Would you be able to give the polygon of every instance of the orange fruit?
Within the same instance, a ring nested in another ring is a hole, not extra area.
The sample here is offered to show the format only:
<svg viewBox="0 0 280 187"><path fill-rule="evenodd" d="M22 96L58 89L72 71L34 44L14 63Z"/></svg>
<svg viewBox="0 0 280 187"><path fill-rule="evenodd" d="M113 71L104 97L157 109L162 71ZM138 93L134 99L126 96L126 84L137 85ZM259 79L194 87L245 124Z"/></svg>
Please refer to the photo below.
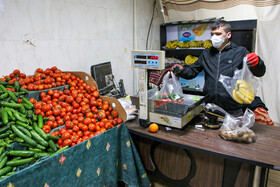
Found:
<svg viewBox="0 0 280 187"><path fill-rule="evenodd" d="M153 123L149 125L149 131L152 132L157 132L159 128L157 124L155 123Z"/></svg>

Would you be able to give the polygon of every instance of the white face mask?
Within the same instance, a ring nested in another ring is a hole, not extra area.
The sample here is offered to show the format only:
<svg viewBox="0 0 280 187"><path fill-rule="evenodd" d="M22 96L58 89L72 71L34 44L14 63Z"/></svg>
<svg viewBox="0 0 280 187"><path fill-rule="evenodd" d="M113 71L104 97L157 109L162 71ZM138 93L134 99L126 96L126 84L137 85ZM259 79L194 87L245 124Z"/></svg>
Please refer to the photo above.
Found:
<svg viewBox="0 0 280 187"><path fill-rule="evenodd" d="M224 37L216 35L213 35L211 39L213 47L217 48L217 49L221 47L225 40L228 34L227 33L225 37Z"/></svg>

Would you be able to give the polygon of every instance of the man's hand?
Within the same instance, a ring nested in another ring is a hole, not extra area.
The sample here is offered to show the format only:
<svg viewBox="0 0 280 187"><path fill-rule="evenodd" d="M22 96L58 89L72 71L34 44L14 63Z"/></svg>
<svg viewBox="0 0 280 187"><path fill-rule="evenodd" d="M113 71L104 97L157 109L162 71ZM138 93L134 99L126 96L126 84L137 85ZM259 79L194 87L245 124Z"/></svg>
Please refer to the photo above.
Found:
<svg viewBox="0 0 280 187"><path fill-rule="evenodd" d="M259 57L254 53L250 53L246 55L247 59L247 64L251 66L255 66L258 65L259 61Z"/></svg>
<svg viewBox="0 0 280 187"><path fill-rule="evenodd" d="M184 69L182 65L176 64L172 66L171 69L171 70L176 76L181 74L183 70Z"/></svg>

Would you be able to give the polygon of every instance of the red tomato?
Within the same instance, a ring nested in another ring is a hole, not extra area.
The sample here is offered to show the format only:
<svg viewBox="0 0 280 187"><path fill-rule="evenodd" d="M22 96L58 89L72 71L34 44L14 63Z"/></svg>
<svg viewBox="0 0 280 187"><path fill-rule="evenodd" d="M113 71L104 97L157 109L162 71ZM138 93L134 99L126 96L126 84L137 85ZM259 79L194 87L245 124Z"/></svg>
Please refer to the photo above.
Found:
<svg viewBox="0 0 280 187"><path fill-rule="evenodd" d="M86 131L88 131L88 126L84 125L82 125L81 128L81 130L85 132Z"/></svg>
<svg viewBox="0 0 280 187"><path fill-rule="evenodd" d="M42 109L37 109L33 112L35 113L33 114L40 115L42 111L40 110Z"/></svg>
<svg viewBox="0 0 280 187"><path fill-rule="evenodd" d="M36 102L35 98L30 98L29 100L32 104L36 103Z"/></svg>
<svg viewBox="0 0 280 187"><path fill-rule="evenodd" d="M61 135L65 132L67 131L65 127L63 127L59 129L60 135Z"/></svg>
<svg viewBox="0 0 280 187"><path fill-rule="evenodd" d="M79 127L76 125L74 125L72 129L73 129L74 132L78 132L79 131Z"/></svg>
<svg viewBox="0 0 280 187"><path fill-rule="evenodd" d="M117 121L118 124L121 124L123 122L121 118L118 118Z"/></svg>
<svg viewBox="0 0 280 187"><path fill-rule="evenodd" d="M57 144L60 145L62 145L63 141L61 137L60 140L59 138Z"/></svg>
<svg viewBox="0 0 280 187"><path fill-rule="evenodd" d="M46 124L47 125L53 128L53 126L54 122L52 121L47 121Z"/></svg>
<svg viewBox="0 0 280 187"><path fill-rule="evenodd" d="M72 142L72 140L70 139L66 139L63 141L63 145L64 147L71 144Z"/></svg>
<svg viewBox="0 0 280 187"><path fill-rule="evenodd" d="M106 116L105 112L100 111L98 114L98 117L100 120L105 118Z"/></svg>
<svg viewBox="0 0 280 187"><path fill-rule="evenodd" d="M48 125L44 125L42 129L45 133L49 133L51 131L51 127Z"/></svg>
<svg viewBox="0 0 280 187"><path fill-rule="evenodd" d="M61 112L59 109L53 109L53 112L54 116L59 116Z"/></svg>
<svg viewBox="0 0 280 187"><path fill-rule="evenodd" d="M89 130L93 132L94 131L96 130L96 126L92 123L91 122L88 126Z"/></svg>
<svg viewBox="0 0 280 187"><path fill-rule="evenodd" d="M65 127L68 129L72 129L74 126L72 122L70 121L66 121L65 123Z"/></svg>
<svg viewBox="0 0 280 187"><path fill-rule="evenodd" d="M62 120L61 118L57 120L57 124L59 125L63 125L64 123L63 118Z"/></svg>
<svg viewBox="0 0 280 187"><path fill-rule="evenodd" d="M72 142L76 143L80 137L76 134L74 134L71 138Z"/></svg>
<svg viewBox="0 0 280 187"><path fill-rule="evenodd" d="M113 118L117 118L118 116L118 112L114 110L112 110L111 113L111 115Z"/></svg>
<svg viewBox="0 0 280 187"><path fill-rule="evenodd" d="M94 90L93 95L95 98L99 97L99 92L97 91L95 91Z"/></svg>
<svg viewBox="0 0 280 187"><path fill-rule="evenodd" d="M83 132L82 131L78 131L77 134L79 137L83 137Z"/></svg>
<svg viewBox="0 0 280 187"><path fill-rule="evenodd" d="M51 110L50 110L46 112L46 116L52 116L53 115L53 111Z"/></svg>
<svg viewBox="0 0 280 187"><path fill-rule="evenodd" d="M71 134L67 131L65 131L62 135L62 137L61 135L62 140L69 139L71 138Z"/></svg>
<svg viewBox="0 0 280 187"><path fill-rule="evenodd" d="M43 102L38 102L34 103L35 110L36 109L41 109L42 103Z"/></svg>
<svg viewBox="0 0 280 187"><path fill-rule="evenodd" d="M91 118L87 118L84 120L84 124L87 125L88 125L92 122Z"/></svg>
<svg viewBox="0 0 280 187"><path fill-rule="evenodd" d="M56 120L54 116L52 115L50 116L49 117L49 121L55 121Z"/></svg>

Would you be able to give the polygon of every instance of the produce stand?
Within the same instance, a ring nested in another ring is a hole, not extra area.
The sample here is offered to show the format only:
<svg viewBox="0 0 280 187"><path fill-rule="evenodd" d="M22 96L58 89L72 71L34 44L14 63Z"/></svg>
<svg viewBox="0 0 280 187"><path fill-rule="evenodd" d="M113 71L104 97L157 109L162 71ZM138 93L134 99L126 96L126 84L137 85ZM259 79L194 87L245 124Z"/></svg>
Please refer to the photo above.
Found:
<svg viewBox="0 0 280 187"><path fill-rule="evenodd" d="M0 181L0 186L7 186L11 184L15 186L117 186L118 181L122 181L131 186L149 186L149 180L147 176L129 133L126 124L122 122L122 124L73 147L70 148L58 154L41 161L35 164L15 173L15 174Z"/></svg>
<svg viewBox="0 0 280 187"><path fill-rule="evenodd" d="M61 70L53 71L54 79L39 73L44 71L38 67L35 76L28 76L25 83L21 78L27 76L17 71L17 78L13 76L1 79L1 139L1 146L0 169L1 173L0 186L118 186L118 181L122 181L130 186L149 186L149 180L125 124L127 118L126 113L119 101L115 98L99 96L95 80L85 72L70 72L63 74ZM67 75L69 81L65 83ZM44 130L44 126L50 127ZM51 80L54 86L50 85ZM76 92L70 95L71 91ZM47 111L52 112L47 115ZM59 119L61 123L56 123ZM51 73L49 67L47 70Z"/></svg>

